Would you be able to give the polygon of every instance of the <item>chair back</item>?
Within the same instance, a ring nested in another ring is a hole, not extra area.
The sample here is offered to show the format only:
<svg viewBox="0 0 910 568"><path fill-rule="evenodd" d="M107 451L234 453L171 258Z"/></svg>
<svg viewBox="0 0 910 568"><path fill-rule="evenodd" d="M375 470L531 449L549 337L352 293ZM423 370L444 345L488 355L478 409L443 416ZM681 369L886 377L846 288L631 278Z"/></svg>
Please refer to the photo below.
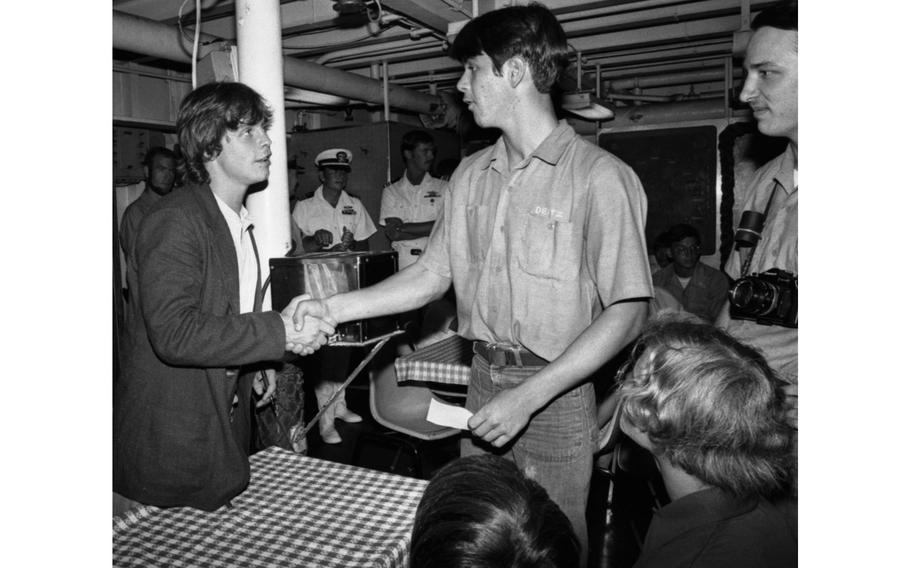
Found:
<svg viewBox="0 0 910 568"><path fill-rule="evenodd" d="M393 364L389 364L370 373L370 408L375 421L388 428L422 440L435 440L459 434L460 430L437 425L427 421L426 416L433 394L427 386L403 385L398 383Z"/></svg>

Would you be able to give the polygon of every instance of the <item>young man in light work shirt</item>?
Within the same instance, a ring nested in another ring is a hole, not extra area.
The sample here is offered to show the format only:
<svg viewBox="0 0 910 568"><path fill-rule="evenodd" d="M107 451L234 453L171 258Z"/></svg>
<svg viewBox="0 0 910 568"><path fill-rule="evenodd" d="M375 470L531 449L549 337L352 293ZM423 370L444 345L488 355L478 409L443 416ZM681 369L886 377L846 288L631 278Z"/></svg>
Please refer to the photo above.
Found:
<svg viewBox="0 0 910 568"><path fill-rule="evenodd" d="M455 285L460 336L476 341L466 407L475 414L468 422L471 436L462 441L462 456L485 451L512 458L528 476L538 481L566 514L586 550L587 532L585 519L596 434L594 387L587 378L636 337L645 319L652 288L644 234L647 201L635 172L611 154L581 139L567 123L558 120L549 93L569 54L564 32L551 12L537 3L491 11L469 22L454 40L452 56L465 64L458 86L480 127L499 127L503 134L495 144L464 159L452 176L441 213L419 262L374 286L299 306L295 316L324 314L339 322L405 311L425 304Z"/></svg>

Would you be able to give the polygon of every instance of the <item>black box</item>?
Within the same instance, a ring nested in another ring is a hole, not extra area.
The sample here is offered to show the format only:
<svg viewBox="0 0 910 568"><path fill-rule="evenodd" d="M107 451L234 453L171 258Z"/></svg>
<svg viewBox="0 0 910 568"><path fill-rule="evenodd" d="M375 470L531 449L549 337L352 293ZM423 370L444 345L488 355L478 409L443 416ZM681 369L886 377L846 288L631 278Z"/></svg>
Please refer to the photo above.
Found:
<svg viewBox="0 0 910 568"><path fill-rule="evenodd" d="M326 252L310 253L298 256L275 258L270 259L271 296L273 309L281 310L296 296L306 293L317 299L367 287L383 280L398 271L398 257L396 251L366 251L362 252ZM338 325L331 343L345 343L362 344L400 330L398 315L394 315L349 322Z"/></svg>

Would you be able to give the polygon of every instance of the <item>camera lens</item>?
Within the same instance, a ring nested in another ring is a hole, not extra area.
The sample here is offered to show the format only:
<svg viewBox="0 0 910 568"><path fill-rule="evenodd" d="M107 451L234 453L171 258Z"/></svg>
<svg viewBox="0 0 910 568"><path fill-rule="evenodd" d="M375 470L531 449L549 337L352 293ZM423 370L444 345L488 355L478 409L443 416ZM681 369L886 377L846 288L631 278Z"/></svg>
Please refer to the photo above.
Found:
<svg viewBox="0 0 910 568"><path fill-rule="evenodd" d="M736 282L730 292L730 303L743 313L755 316L762 316L767 315L773 311L777 305L778 297L778 288L773 284L760 279L747 277Z"/></svg>

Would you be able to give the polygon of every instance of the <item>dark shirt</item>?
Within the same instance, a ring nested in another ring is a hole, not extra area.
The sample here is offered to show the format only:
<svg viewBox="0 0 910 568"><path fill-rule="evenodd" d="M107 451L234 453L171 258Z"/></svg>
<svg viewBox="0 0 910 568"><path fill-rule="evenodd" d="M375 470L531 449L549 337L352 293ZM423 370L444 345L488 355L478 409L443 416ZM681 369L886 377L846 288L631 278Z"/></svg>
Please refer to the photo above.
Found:
<svg viewBox="0 0 910 568"><path fill-rule="evenodd" d="M665 289L679 301L683 309L698 316L708 322L713 323L719 314L725 302L729 288L729 281L724 273L708 266L701 262L697 262L692 277L685 288L682 287L675 273L673 263L654 273L653 280L654 285Z"/></svg>
<svg viewBox="0 0 910 568"><path fill-rule="evenodd" d="M787 499L773 502L760 498L736 499L715 488L691 494L674 501L655 513L645 539L641 555L634 568L729 568L784 568L797 566L797 505L795 500Z"/></svg>

